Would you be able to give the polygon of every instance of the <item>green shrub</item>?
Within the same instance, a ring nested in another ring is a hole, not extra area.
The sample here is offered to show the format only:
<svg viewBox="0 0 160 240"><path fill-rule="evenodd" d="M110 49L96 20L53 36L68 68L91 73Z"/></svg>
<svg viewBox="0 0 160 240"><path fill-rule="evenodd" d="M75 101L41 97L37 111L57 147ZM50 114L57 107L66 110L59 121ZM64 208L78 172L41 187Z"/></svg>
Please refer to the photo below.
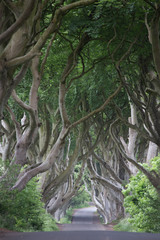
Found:
<svg viewBox="0 0 160 240"><path fill-rule="evenodd" d="M0 187L0 227L18 231L49 231L58 230L58 227L56 225L54 220L45 211L43 204L41 200L41 195L39 191L37 189L37 184L36 177L29 182L24 190L20 192L16 191L10 191L7 187L7 186L6 182L1 182Z"/></svg>
<svg viewBox="0 0 160 240"><path fill-rule="evenodd" d="M120 221L117 225L114 226L114 230L117 231L133 232L135 232L136 231L132 224L130 223L128 218L126 218L121 220Z"/></svg>
<svg viewBox="0 0 160 240"><path fill-rule="evenodd" d="M43 226L42 231L58 231L59 229L56 224L56 221L52 218L50 214L44 213L40 216L43 218Z"/></svg>
<svg viewBox="0 0 160 240"><path fill-rule="evenodd" d="M130 217L129 221L137 231L142 232L150 232L155 233L160 232L160 197L157 192L156 190L151 184L147 178L143 173L139 171L137 175L133 177L131 177L130 182L127 186L127 189L123 191L123 193L125 197L124 201L124 205L126 210L130 215ZM158 175L160 172L160 157L156 157L151 161L151 165L150 170L155 171ZM144 167L147 167L146 163ZM149 166L148 169L149 171Z"/></svg>
<svg viewBox="0 0 160 240"><path fill-rule="evenodd" d="M73 208L69 208L68 210L67 208L66 215L62 218L60 220L61 225L62 224L66 224L67 222L67 224L71 223L72 219L73 212Z"/></svg>

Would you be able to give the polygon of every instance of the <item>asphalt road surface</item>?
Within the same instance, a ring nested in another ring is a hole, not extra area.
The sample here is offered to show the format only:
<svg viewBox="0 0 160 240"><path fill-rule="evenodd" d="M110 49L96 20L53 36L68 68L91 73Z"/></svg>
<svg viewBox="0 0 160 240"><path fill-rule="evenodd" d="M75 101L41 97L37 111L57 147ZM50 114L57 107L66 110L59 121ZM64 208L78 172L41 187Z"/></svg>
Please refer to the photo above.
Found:
<svg viewBox="0 0 160 240"><path fill-rule="evenodd" d="M99 223L99 219L96 213L97 210L96 207L88 207L90 208L85 208L79 209L74 212L72 220L72 224L66 224L62 225L61 230L64 231L98 231L100 230L105 231L106 229L103 225Z"/></svg>
<svg viewBox="0 0 160 240"><path fill-rule="evenodd" d="M63 231L59 232L44 232L24 233L16 233L0 234L0 239L3 240L160 240L160 234L134 233L119 232L101 231Z"/></svg>
<svg viewBox="0 0 160 240"><path fill-rule="evenodd" d="M160 234L138 233L119 232L111 231L107 231L105 227L98 222L97 219L95 212L95 208L87 208L76 211L73 217L73 221L71 225L66 225L66 224L62 226L62 231L58 232L45 232L23 233L17 232L7 233L0 233L0 240L160 240Z"/></svg>

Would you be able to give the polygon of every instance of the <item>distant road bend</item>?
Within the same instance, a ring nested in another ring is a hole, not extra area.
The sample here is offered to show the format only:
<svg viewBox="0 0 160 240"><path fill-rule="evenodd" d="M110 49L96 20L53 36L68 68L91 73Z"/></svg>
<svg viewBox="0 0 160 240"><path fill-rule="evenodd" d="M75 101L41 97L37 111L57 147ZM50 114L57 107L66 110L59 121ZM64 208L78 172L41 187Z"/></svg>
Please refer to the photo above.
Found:
<svg viewBox="0 0 160 240"><path fill-rule="evenodd" d="M0 240L160 240L160 234L138 233L119 232L113 231L108 231L107 228L98 222L95 212L96 209L93 207L89 208L85 208L78 210L76 210L73 216L73 219L72 224L66 224L62 225L62 230L58 232L44 232L24 233L18 232L17 234L16 232L10 233L0 233Z"/></svg>

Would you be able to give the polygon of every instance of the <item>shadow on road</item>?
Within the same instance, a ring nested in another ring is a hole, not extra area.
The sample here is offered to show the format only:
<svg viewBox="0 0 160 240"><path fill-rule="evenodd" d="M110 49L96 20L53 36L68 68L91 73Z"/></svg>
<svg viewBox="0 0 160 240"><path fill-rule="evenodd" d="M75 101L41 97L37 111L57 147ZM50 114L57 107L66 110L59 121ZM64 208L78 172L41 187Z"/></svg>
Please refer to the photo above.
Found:
<svg viewBox="0 0 160 240"><path fill-rule="evenodd" d="M119 232L99 231L64 231L60 232L46 232L26 233L12 233L0 234L0 239L3 240L160 240L160 234L134 233Z"/></svg>

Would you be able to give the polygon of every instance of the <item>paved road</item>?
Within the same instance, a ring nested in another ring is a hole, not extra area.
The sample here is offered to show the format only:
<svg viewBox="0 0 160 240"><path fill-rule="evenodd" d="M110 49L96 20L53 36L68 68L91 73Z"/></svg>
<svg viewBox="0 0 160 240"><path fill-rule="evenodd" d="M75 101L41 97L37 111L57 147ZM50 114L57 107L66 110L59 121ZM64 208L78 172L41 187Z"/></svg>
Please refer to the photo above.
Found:
<svg viewBox="0 0 160 240"><path fill-rule="evenodd" d="M72 220L72 224L66 224L62 225L61 231L98 231L100 230L105 231L106 229L103 225L99 223L98 215L96 213L97 210L96 207L88 207L90 208L85 208L79 209L74 212Z"/></svg>
<svg viewBox="0 0 160 240"><path fill-rule="evenodd" d="M74 216L73 217L73 221L71 225L65 225L63 231L57 232L46 232L24 233L0 233L0 240L160 240L160 234L156 234L136 233L118 232L112 231L105 231L104 227L97 223L97 219L95 213L94 214L95 209L93 208L87 208L86 210L84 209L80 211L75 212Z"/></svg>
<svg viewBox="0 0 160 240"><path fill-rule="evenodd" d="M154 234L134 233L119 232L99 231L63 231L61 232L46 232L26 233L9 233L4 235L0 234L0 240L160 240L160 234Z"/></svg>

